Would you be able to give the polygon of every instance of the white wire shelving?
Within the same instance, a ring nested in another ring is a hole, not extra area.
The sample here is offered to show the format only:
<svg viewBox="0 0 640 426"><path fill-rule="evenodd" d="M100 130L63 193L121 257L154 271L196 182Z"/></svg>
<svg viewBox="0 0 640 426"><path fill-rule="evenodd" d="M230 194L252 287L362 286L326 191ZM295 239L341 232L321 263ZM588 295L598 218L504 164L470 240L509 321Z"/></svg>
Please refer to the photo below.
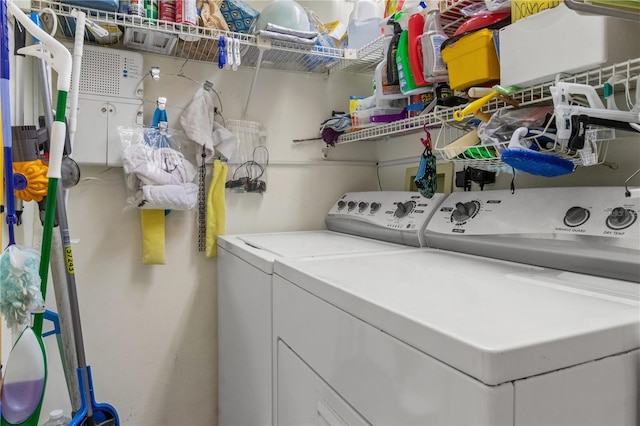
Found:
<svg viewBox="0 0 640 426"><path fill-rule="evenodd" d="M445 129L445 133L439 134L434 145L434 150L446 160L472 166L487 165L500 165L499 152L508 145L485 148L480 146L470 152L465 151L461 153L452 151L447 145L465 133L464 122L460 123L454 120L454 111L464 108L464 105L456 108L437 108L430 113L374 127L370 127L344 134L339 137L336 144L341 144L364 140L380 140L395 136L423 131L423 127L432 128L438 127ZM624 62L571 75L560 74L553 80L521 90L511 96L520 106L543 105L552 105L552 100L550 87L559 81L589 85L600 91L609 79L615 75L620 76L633 85L640 72L640 58L635 58ZM576 165L584 165L584 160L578 152L572 152L555 146L550 149L541 148L559 156L570 160ZM481 110L486 113L492 113L501 108L510 108L510 106L496 98L485 105ZM605 143L601 143L603 149L596 153L598 157L597 162L602 162L606 153ZM446 128L456 129L457 134L453 135ZM466 131L472 130L468 127Z"/></svg>
<svg viewBox="0 0 640 426"><path fill-rule="evenodd" d="M183 25L161 20L143 18L132 15L74 6L62 2L47 0L32 0L32 11L41 12L45 9L50 9L57 15L60 28L58 32L59 37L73 38L74 24L71 12L72 8L84 11L91 20L102 26L109 26L120 29L123 34L107 43L96 42L92 34L87 30L87 41L109 46L159 54L197 61L217 63L220 37L236 40L241 44L242 67L261 67L288 71L330 74L337 71L346 71L358 73L373 73L377 64L382 60L383 52L382 37L358 50L329 47L317 45L312 46L272 39L260 38L252 34L230 32L195 26ZM441 12L445 30L448 34L452 34L461 23L461 8L484 0L446 0L446 9ZM158 36L159 43L136 43L132 41L152 38Z"/></svg>
<svg viewBox="0 0 640 426"><path fill-rule="evenodd" d="M89 8L72 6L60 2L45 0L33 0L32 11L39 12L50 9L57 15L59 22L58 37L73 38L74 24L71 12L73 7L86 13L88 18L104 27L117 27L124 34L116 39L114 43L97 43L104 46L136 50L151 53L159 53L169 56L203 62L217 62L220 36L237 41L241 44L242 67L261 67L293 71L329 73L329 65L345 58L344 49L321 46L313 46L272 39L260 39L256 35L224 31L196 26L178 24L167 21L139 17L131 15ZM139 43L128 45L125 39L143 39L150 35L163 35L162 45ZM93 42L94 36L87 30L87 42ZM124 36L131 32L136 33L129 37Z"/></svg>

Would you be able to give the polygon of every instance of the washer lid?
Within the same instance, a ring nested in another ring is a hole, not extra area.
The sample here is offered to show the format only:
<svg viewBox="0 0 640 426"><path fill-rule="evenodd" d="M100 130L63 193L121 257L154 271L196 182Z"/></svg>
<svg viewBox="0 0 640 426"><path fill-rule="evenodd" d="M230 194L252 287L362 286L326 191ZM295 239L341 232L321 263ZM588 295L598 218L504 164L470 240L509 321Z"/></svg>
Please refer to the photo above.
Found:
<svg viewBox="0 0 640 426"><path fill-rule="evenodd" d="M407 246L395 244L329 231L303 231L299 232L266 233L223 236L218 238L219 246L231 252L267 273L273 273L273 261L278 258L299 257L308 257L362 253L381 251L408 250Z"/></svg>
<svg viewBox="0 0 640 426"><path fill-rule="evenodd" d="M275 273L349 313L441 361L490 385L494 385L556 370L640 347L640 285L632 283L432 249L414 249L400 253L315 259L286 259L276 261Z"/></svg>

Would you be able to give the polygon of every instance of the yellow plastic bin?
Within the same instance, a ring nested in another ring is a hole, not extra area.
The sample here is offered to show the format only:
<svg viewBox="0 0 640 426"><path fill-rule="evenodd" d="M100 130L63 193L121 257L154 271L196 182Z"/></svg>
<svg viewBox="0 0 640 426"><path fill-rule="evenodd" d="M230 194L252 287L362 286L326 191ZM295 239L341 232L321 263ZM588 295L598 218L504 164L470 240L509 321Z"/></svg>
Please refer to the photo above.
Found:
<svg viewBox="0 0 640 426"><path fill-rule="evenodd" d="M492 31L488 29L482 29L471 34L465 35L451 44L445 46L442 50L442 57L448 68L450 87L455 90L465 90L473 86L485 84L500 80L500 68Z"/></svg>

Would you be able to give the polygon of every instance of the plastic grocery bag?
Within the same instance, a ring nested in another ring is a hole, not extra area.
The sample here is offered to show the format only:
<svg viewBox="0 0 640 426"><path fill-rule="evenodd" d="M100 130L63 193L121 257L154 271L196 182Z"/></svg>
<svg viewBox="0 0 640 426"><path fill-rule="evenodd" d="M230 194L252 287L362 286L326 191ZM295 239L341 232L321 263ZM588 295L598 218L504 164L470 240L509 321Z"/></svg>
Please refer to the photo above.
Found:
<svg viewBox="0 0 640 426"><path fill-rule="evenodd" d="M182 210L189 210L196 206L198 186L193 182L197 171L194 164L191 144L183 132L171 129L150 127L126 128L120 127L119 131L123 148L122 159L126 185L131 195L127 199L127 208Z"/></svg>

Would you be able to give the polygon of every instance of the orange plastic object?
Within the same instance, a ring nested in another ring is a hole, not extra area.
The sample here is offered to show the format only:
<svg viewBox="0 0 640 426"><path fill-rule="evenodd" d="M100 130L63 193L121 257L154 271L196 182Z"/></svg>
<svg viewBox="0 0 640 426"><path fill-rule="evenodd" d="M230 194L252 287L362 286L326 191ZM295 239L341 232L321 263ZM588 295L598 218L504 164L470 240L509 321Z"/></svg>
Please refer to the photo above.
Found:
<svg viewBox="0 0 640 426"><path fill-rule="evenodd" d="M39 202L46 196L47 192L48 179L47 177L48 165L38 159L34 161L16 162L13 163L14 174L23 176L26 180L27 184L25 189L14 191L16 197L24 201L34 201Z"/></svg>

